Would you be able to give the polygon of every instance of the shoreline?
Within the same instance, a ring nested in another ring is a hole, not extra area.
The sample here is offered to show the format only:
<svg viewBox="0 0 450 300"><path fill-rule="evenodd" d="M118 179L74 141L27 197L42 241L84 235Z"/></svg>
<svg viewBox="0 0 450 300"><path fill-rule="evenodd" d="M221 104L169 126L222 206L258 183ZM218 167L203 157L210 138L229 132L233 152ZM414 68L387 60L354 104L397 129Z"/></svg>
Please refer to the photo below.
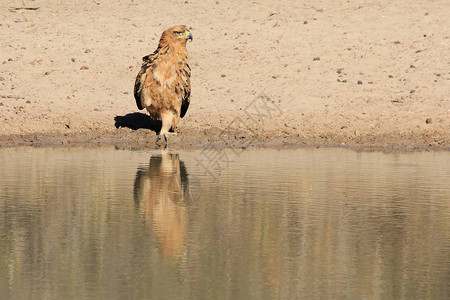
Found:
<svg viewBox="0 0 450 300"><path fill-rule="evenodd" d="M450 145L446 141L419 134L405 134L401 135L389 134L380 134L379 136L363 135L352 138L337 135L323 134L307 137L303 136L297 137L289 135L275 136L263 133L257 136L248 136L242 137L241 134L225 133L215 134L219 129L211 129L212 135L187 133L181 132L179 136L173 137L168 144L168 148L172 150L183 149L200 149L209 147L224 148L271 148L275 149L318 148L340 148L358 151L404 152L427 151L450 151ZM103 131L97 131L93 130L76 133L63 133L59 132L4 135L0 135L0 149L7 148L32 147L84 147L88 148L112 146L121 149L157 149L165 146L156 142L156 133L149 130L132 130L125 128L120 128L115 130Z"/></svg>

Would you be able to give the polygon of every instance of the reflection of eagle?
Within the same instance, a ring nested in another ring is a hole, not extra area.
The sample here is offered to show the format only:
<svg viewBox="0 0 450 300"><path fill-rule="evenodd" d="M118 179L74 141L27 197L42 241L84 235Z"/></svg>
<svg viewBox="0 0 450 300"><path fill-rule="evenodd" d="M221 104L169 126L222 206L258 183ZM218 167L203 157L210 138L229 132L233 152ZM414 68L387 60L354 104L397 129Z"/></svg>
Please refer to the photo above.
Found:
<svg viewBox="0 0 450 300"><path fill-rule="evenodd" d="M191 71L187 61L187 54L186 43L188 39L192 40L192 35L184 25L169 28L163 32L156 50L151 54L143 57L143 63L135 81L134 96L139 109L146 108L153 119L162 120L162 126L159 134L158 139L163 136L167 142L169 131L174 132L178 124L180 118L184 117L189 106L191 89L190 84L190 79Z"/></svg>
<svg viewBox="0 0 450 300"><path fill-rule="evenodd" d="M188 189L188 175L183 162L179 159L178 154L170 154L166 150L162 150L162 155L154 156L150 157L150 163L148 168L139 168L136 175L134 190L134 198L136 204L144 218L146 223L151 223L157 238L158 243L163 255L167 258L172 258L183 257L185 254L185 236L187 221L187 205L189 204Z"/></svg>

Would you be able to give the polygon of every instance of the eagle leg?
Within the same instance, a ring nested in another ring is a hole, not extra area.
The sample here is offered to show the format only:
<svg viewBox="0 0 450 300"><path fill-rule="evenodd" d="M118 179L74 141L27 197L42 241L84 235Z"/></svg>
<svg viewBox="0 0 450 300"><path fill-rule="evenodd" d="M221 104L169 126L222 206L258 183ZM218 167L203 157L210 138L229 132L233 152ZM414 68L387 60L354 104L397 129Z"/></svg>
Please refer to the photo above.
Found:
<svg viewBox="0 0 450 300"><path fill-rule="evenodd" d="M167 111L166 112L161 114L161 117L162 125L158 138L158 142L160 138L163 135L166 145L168 142L169 135L173 135L175 136L178 134L174 132L170 132L170 130L172 126L174 118L173 112Z"/></svg>

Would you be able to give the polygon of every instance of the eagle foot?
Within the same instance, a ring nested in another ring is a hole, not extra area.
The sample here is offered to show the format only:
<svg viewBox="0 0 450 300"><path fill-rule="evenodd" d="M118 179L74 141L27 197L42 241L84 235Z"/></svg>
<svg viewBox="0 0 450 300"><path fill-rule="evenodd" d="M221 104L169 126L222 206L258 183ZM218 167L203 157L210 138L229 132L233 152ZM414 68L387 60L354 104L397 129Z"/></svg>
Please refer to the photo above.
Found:
<svg viewBox="0 0 450 300"><path fill-rule="evenodd" d="M162 135L164 137L164 141L166 145L168 144L169 136L177 136L178 134L174 132L164 132L166 133L161 133L157 135L156 143L159 144L160 144L161 138Z"/></svg>

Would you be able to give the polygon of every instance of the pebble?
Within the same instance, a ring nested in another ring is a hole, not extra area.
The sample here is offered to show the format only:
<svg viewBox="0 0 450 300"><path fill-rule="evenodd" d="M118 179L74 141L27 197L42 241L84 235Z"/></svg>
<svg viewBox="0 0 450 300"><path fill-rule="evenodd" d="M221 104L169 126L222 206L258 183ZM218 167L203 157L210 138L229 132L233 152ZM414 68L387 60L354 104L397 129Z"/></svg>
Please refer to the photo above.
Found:
<svg viewBox="0 0 450 300"><path fill-rule="evenodd" d="M360 80L358 80L357 83L359 85L363 84L364 83Z"/></svg>
<svg viewBox="0 0 450 300"><path fill-rule="evenodd" d="M4 106L3 102L0 102L0 106Z"/></svg>
<svg viewBox="0 0 450 300"><path fill-rule="evenodd" d="M315 57L314 56L313 61L320 61L320 57Z"/></svg>
<svg viewBox="0 0 450 300"><path fill-rule="evenodd" d="M392 78L393 78L393 75L390 75L387 77Z"/></svg>
<svg viewBox="0 0 450 300"><path fill-rule="evenodd" d="M80 67L80 70L85 70L89 69L89 67L85 65L84 65Z"/></svg>
<svg viewBox="0 0 450 300"><path fill-rule="evenodd" d="M26 18L21 18L17 19L13 22L18 23L28 22L28 19Z"/></svg>
<svg viewBox="0 0 450 300"><path fill-rule="evenodd" d="M77 60L75 58L71 58L71 61L74 62Z"/></svg>
<svg viewBox="0 0 450 300"><path fill-rule="evenodd" d="M221 74L222 79L223 78L227 76L225 74Z"/></svg>
<svg viewBox="0 0 450 300"><path fill-rule="evenodd" d="M29 104L32 102L29 100L27 100L26 103Z"/></svg>
<svg viewBox="0 0 450 300"><path fill-rule="evenodd" d="M432 118L427 118L425 122L427 124L431 124L432 122Z"/></svg>

